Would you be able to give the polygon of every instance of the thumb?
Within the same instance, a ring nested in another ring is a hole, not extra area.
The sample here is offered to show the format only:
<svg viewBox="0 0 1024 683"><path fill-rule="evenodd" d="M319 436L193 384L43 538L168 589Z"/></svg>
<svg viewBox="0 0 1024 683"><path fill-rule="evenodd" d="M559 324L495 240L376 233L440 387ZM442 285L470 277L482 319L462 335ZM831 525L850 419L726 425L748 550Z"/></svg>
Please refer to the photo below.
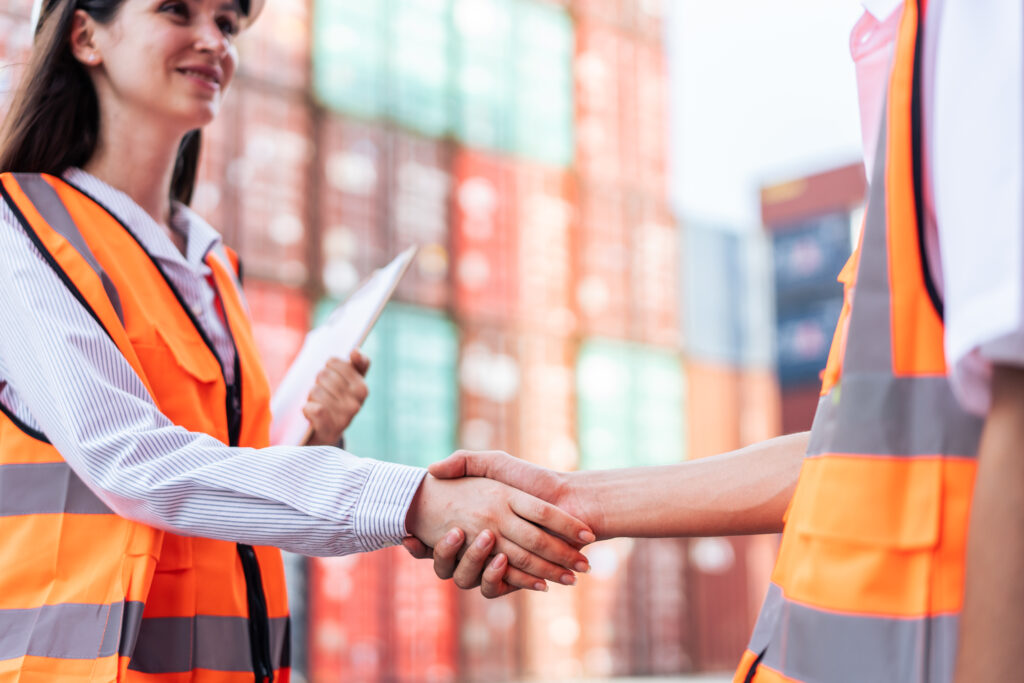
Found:
<svg viewBox="0 0 1024 683"><path fill-rule="evenodd" d="M470 476L467 471L468 459L472 454L466 451L457 451L443 460L430 464L427 471L436 478L441 479L449 479L460 478L466 476Z"/></svg>

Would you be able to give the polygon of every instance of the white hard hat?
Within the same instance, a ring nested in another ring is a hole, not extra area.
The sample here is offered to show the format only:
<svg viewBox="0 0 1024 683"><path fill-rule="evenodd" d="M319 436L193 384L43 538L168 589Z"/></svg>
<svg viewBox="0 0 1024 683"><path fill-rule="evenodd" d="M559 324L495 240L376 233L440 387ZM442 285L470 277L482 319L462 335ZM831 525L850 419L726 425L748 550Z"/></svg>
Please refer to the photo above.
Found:
<svg viewBox="0 0 1024 683"><path fill-rule="evenodd" d="M239 4L242 8L245 15L244 25L247 27L253 23L265 5L265 0L238 0ZM31 21L30 25L34 35L37 30L43 7L45 0L34 0L31 16ZM244 12L247 7L249 12Z"/></svg>

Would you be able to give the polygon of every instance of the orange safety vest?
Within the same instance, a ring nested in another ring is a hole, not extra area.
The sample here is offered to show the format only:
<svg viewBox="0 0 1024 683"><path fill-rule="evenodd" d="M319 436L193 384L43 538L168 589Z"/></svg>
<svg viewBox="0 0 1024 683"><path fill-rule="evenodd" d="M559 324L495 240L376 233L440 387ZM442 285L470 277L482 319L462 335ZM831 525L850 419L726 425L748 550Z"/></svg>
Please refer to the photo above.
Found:
<svg viewBox="0 0 1024 683"><path fill-rule="evenodd" d="M915 0L906 0L888 94L887 119L871 189L861 246L844 272L848 288L856 284L852 306L845 308L833 346L804 464L787 515L779 554L765 604L734 679L735 683L790 681L911 682L949 682L952 678L963 589L967 528L982 421L960 408L947 381L941 304L932 285L924 256L922 207L919 50L924 11Z"/></svg>
<svg viewBox="0 0 1024 683"><path fill-rule="evenodd" d="M177 535L117 516L86 487L46 437L3 409L0 425L0 679L31 683L70 681L246 682L289 679L288 613L282 561L279 550ZM63 180L46 174L0 174L0 192L50 267L105 331L140 377L160 411L177 425L218 438L227 445L267 447L270 418L268 384L260 362L230 255L215 249L207 258L236 350L235 385L228 386L210 342L165 275L128 228L91 197ZM83 406L82 410L102 410L103 406Z"/></svg>

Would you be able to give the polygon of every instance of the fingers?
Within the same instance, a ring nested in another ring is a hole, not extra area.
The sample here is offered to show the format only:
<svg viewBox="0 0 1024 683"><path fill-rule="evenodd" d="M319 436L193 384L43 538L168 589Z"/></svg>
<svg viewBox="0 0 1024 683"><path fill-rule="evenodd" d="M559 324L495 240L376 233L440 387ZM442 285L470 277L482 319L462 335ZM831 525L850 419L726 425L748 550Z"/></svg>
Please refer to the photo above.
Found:
<svg viewBox="0 0 1024 683"><path fill-rule="evenodd" d="M473 542L469 545L454 571L453 578L455 584L461 588L473 588L480 585L482 574L488 562L496 540L494 535L490 530L482 530Z"/></svg>
<svg viewBox="0 0 1024 683"><path fill-rule="evenodd" d="M366 399L369 392L361 372L351 363L332 357L317 376L316 385L328 394L336 399L341 399L345 397L352 397L361 405Z"/></svg>
<svg viewBox="0 0 1024 683"><path fill-rule="evenodd" d="M465 535L461 529L452 528L435 547L433 555L435 573L442 581L453 577L458 554L465 541Z"/></svg>
<svg viewBox="0 0 1024 683"><path fill-rule="evenodd" d="M431 549L413 536L406 536L402 541L402 545L411 556L416 559L427 559L431 557Z"/></svg>
<svg viewBox="0 0 1024 683"><path fill-rule="evenodd" d="M549 534L522 519L516 518L506 523L501 531L503 536L496 548L498 552L505 552L508 556L511 565L533 576L571 586L576 582L574 572L585 572L589 570L589 563L584 555L564 541Z"/></svg>
<svg viewBox="0 0 1024 683"><path fill-rule="evenodd" d="M357 349L353 349L349 357L351 365L359 375L365 377L369 369L371 361L368 357L364 355Z"/></svg>
<svg viewBox="0 0 1024 683"><path fill-rule="evenodd" d="M558 507L530 495L517 495L510 498L510 506L517 515L574 543L590 544L597 538L587 525ZM559 563L558 559L547 557L555 561ZM578 557L573 559L578 562Z"/></svg>

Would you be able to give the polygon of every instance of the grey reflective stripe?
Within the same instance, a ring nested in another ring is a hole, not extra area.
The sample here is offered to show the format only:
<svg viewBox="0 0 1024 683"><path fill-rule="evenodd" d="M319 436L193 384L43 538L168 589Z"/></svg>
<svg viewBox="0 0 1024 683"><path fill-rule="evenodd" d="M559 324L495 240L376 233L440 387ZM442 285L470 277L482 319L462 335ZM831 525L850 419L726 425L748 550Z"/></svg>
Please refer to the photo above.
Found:
<svg viewBox="0 0 1024 683"><path fill-rule="evenodd" d="M928 376L916 377L897 377L875 374L852 374L847 377L845 373L841 384L820 400L808 446L808 456L832 453L886 456L946 456L974 458L977 453L983 421L961 409L945 377Z"/></svg>
<svg viewBox="0 0 1024 683"><path fill-rule="evenodd" d="M904 618L851 615L815 609L786 599L779 588L772 584L750 648L756 652L767 649L761 664L799 681L841 683L903 683L909 681L935 683L946 683L952 680L958 619L954 614L920 618Z"/></svg>
<svg viewBox="0 0 1024 683"><path fill-rule="evenodd" d="M227 617L201 615L194 617L143 618L129 668L144 673L154 674L187 672L196 669L252 672L252 665L248 619L244 617ZM272 647L272 662L275 669L280 668L288 627L288 617L270 619L270 632Z"/></svg>
<svg viewBox="0 0 1024 683"><path fill-rule="evenodd" d="M0 610L0 660L31 656L65 659L94 659L118 654L121 637L121 626L126 607L122 601L111 604L79 604L69 603L26 609L12 609ZM137 609L138 603L130 603L129 613Z"/></svg>
<svg viewBox="0 0 1024 683"><path fill-rule="evenodd" d="M112 514L111 510L90 490L66 462L0 465L0 517L21 515L66 513L71 514Z"/></svg>
<svg viewBox="0 0 1024 683"><path fill-rule="evenodd" d="M118 648L118 653L123 656L131 656L135 648L143 617L144 603L140 602L131 601L126 603Z"/></svg>
<svg viewBox="0 0 1024 683"><path fill-rule="evenodd" d="M885 179L887 126L881 126L879 133L879 152L870 189L852 310L850 314L850 323L843 364L843 377L849 372L879 372L892 375L890 301L890 287L888 271L887 215Z"/></svg>
<svg viewBox="0 0 1024 683"><path fill-rule="evenodd" d="M124 317L119 295L112 281L100 265L53 187L38 174L16 173L14 177L45 221L59 234L66 239L88 264L100 279L108 298L123 325Z"/></svg>

